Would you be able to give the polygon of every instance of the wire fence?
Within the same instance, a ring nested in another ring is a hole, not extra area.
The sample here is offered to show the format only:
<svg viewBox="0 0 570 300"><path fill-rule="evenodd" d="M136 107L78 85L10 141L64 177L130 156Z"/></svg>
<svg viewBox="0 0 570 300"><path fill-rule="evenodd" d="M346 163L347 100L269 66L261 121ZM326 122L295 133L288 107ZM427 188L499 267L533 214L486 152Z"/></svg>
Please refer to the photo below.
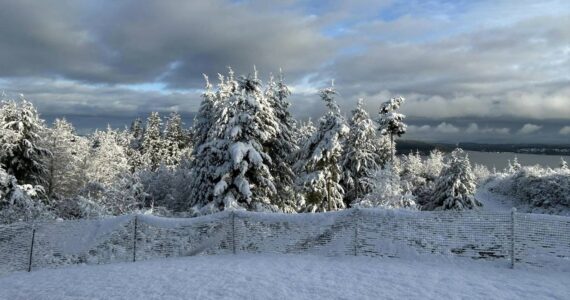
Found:
<svg viewBox="0 0 570 300"><path fill-rule="evenodd" d="M239 211L226 212L195 218L167 218L145 215L131 215L95 220L86 220L22 223L0 226L0 274L77 264L100 264L146 260L159 258L188 256L251 253L308 254L332 256L370 256L402 258L433 255L497 261L511 266L522 265L560 269L564 265L570 271L570 217L530 214L475 211L454 212L450 211L432 212L418 212L394 210L360 209L350 209L345 211L313 214L270 214Z"/></svg>

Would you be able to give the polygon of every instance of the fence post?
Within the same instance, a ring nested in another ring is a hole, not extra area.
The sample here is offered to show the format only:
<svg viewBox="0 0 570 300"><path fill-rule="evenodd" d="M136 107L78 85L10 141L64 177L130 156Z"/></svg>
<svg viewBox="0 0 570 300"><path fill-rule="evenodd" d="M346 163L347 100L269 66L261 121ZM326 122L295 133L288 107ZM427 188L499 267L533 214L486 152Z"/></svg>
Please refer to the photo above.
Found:
<svg viewBox="0 0 570 300"><path fill-rule="evenodd" d="M135 215L134 222L133 242L133 256L132 261L135 262L136 262L136 258L137 240L137 233L138 219L138 215Z"/></svg>
<svg viewBox="0 0 570 300"><path fill-rule="evenodd" d="M511 260L510 265L511 263L511 269L514 269L515 263L515 224L516 208L513 207L511 211L511 243L510 254Z"/></svg>
<svg viewBox="0 0 570 300"><path fill-rule="evenodd" d="M36 229L34 224L32 231L32 236L30 250L29 259L28 268L28 272L31 272L32 266L33 253L34 247L35 233Z"/></svg>
<svg viewBox="0 0 570 300"><path fill-rule="evenodd" d="M236 247L235 230L235 213L232 209L231 213L231 217L232 237L232 249L234 256L236 253Z"/></svg>
<svg viewBox="0 0 570 300"><path fill-rule="evenodd" d="M354 256L357 256L358 254L358 228L359 214L359 210L358 208L354 208L354 242L353 240L354 246Z"/></svg>

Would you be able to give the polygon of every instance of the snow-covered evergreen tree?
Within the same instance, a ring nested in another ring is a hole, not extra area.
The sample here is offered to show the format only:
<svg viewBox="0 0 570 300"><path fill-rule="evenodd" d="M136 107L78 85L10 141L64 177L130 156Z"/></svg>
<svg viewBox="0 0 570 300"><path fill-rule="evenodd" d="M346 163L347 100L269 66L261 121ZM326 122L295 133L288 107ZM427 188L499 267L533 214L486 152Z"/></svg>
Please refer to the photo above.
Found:
<svg viewBox="0 0 570 300"><path fill-rule="evenodd" d="M420 187L426 184L426 179L422 175L424 172L424 165L421 158L419 152L411 152L406 156L402 156L402 168L400 172L401 180L404 182L404 186L410 191L415 190Z"/></svg>
<svg viewBox="0 0 570 300"><path fill-rule="evenodd" d="M42 136L46 128L33 105L22 97L21 101L3 101L0 105L0 164L3 164L8 173L14 175L20 183L25 184L40 185L45 183L45 176L47 171L44 159L52 154L42 146Z"/></svg>
<svg viewBox="0 0 570 300"><path fill-rule="evenodd" d="M405 115L395 112L398 110L405 100L403 97L396 97L398 98L393 98L386 102L381 105L379 113L380 117L378 123L379 121L379 130L382 135L387 135L390 140L390 144L392 161L394 160L395 152L395 148L394 137L397 136L399 137L406 132L407 125L402 121L405 119Z"/></svg>
<svg viewBox="0 0 570 300"><path fill-rule="evenodd" d="M439 150L435 149L435 150L431 151L427 159L426 160L424 169L423 176L429 182L433 182L440 176L441 172L445 166L443 155Z"/></svg>
<svg viewBox="0 0 570 300"><path fill-rule="evenodd" d="M297 132L296 139L296 143L301 147L308 142L311 137L313 136L317 129L311 119L310 118L305 122L298 122L296 132Z"/></svg>
<svg viewBox="0 0 570 300"><path fill-rule="evenodd" d="M37 219L46 219L53 218L53 216L48 210L46 206L37 198L39 194L43 194L43 189L40 187L34 187L28 184L23 185L19 185L17 179L12 175L7 173L5 169L0 164L0 224L7 224L19 221L29 221Z"/></svg>
<svg viewBox="0 0 570 300"><path fill-rule="evenodd" d="M202 95L202 101L198 112L194 119L192 129L192 134L194 146L193 155L197 153L199 146L204 144L208 139L210 135L210 131L215 121L216 115L216 108L219 97L212 91L212 86L209 81L208 77L205 74L204 77L206 82L205 91ZM220 75L220 79L223 85L223 76Z"/></svg>
<svg viewBox="0 0 570 300"><path fill-rule="evenodd" d="M107 131L96 131L93 135L92 150L91 148L86 171L88 181L100 184L106 187L111 186L120 175L128 173L130 169L125 147L119 143L119 132L108 127Z"/></svg>
<svg viewBox="0 0 570 300"><path fill-rule="evenodd" d="M568 163L564 160L565 159L561 157L560 168L560 169L565 170L569 170Z"/></svg>
<svg viewBox="0 0 570 300"><path fill-rule="evenodd" d="M276 206L271 203L271 197L275 195L276 191L273 177L270 171L272 161L262 145L275 138L279 129L279 125L271 106L261 89L261 83L255 70L254 75L240 78L239 85L236 91L227 102L225 112L229 118L227 123L223 122L224 118L222 114L222 123L216 124L223 131L223 135L219 137L219 145L225 153L224 163L221 167L221 176L214 188L215 201L207 205L213 208L242 208L255 211L276 211Z"/></svg>
<svg viewBox="0 0 570 300"><path fill-rule="evenodd" d="M190 173L188 206L199 211L208 205L209 209L213 212L223 208L223 206L214 207L214 187L218 182L221 175L222 166L225 162L225 152L222 148L222 142L220 138L224 133L221 125L229 121L229 117L227 108L229 99L236 93L238 84L235 80L233 71L230 68L228 79L219 74L219 80L218 89L216 93L211 92L211 85L206 76L206 91L202 97L202 102L192 130L194 142L193 155L190 165Z"/></svg>
<svg viewBox="0 0 570 300"><path fill-rule="evenodd" d="M142 155L143 165L151 170L156 170L160 164L162 160L163 148L164 147L161 132L162 125L162 121L158 113L159 112L152 112L150 116L148 117L144 133L141 151Z"/></svg>
<svg viewBox="0 0 570 300"><path fill-rule="evenodd" d="M173 167L179 164L182 158L183 153L185 145L185 138L184 133L182 127L183 126L181 118L179 114L173 111L167 119L164 131L164 144L162 149L163 153L163 160L166 165L170 167Z"/></svg>
<svg viewBox="0 0 570 300"><path fill-rule="evenodd" d="M287 85L284 83L282 74L281 73L277 82L271 77L265 92L265 96L273 111L274 117L278 125L275 137L266 142L264 146L273 161L270 167L270 171L273 176L277 191L273 203L278 205L281 210L285 212L295 212L296 208L294 186L295 175L292 169L293 154L297 152L299 148L296 142L296 122L289 112L289 108L290 104L287 99L291 93Z"/></svg>
<svg viewBox="0 0 570 300"><path fill-rule="evenodd" d="M52 199L57 198L71 197L77 195L79 191L83 188L86 182L85 169L89 152L89 143L87 139L76 134L72 124L63 119L55 119L53 126L46 131L45 142L45 147L53 154L45 159L45 164L47 168L45 189L48 197Z"/></svg>
<svg viewBox="0 0 570 300"><path fill-rule="evenodd" d="M320 119L318 129L306 144L302 148L299 156L300 160L294 165L299 175L297 183L303 195L303 199L300 205L303 211L307 212L330 211L346 208L343 200L344 190L340 184L340 180L342 176L341 157L343 149L342 145L349 132L346 122L340 113L340 110L334 99L336 92L332 86L329 88L323 89L320 93L321 98L325 103L328 108L328 112Z"/></svg>
<svg viewBox="0 0 570 300"><path fill-rule="evenodd" d="M382 158L379 154L381 150L378 147L378 140L376 133L377 128L363 107L363 99L358 99L357 106L352 112L352 116L349 122L349 134L345 144L342 159L342 163L343 175L341 183L345 191L345 203L348 205L354 200L363 196L370 192L370 186L365 183L365 179L372 175L383 163Z"/></svg>
<svg viewBox="0 0 570 300"><path fill-rule="evenodd" d="M519 163L518 158L516 155L513 160L512 166L512 170L515 172L517 172L521 170L522 169L522 165Z"/></svg>
<svg viewBox="0 0 570 300"><path fill-rule="evenodd" d="M455 149L452 153L447 167L443 170L442 174L438 179L435 186L432 202L423 207L427 210L457 210L472 209L483 205L473 197L476 189L476 179L472 171L468 156L460 149Z"/></svg>
<svg viewBox="0 0 570 300"><path fill-rule="evenodd" d="M389 163L382 169L378 169L369 177L365 179L366 183L370 188L371 192L360 198L355 199L352 204L353 207L370 208L374 207L389 208L398 208L417 209L418 207L415 201L415 197L409 192L404 192L401 187L400 177L396 171L392 167Z"/></svg>

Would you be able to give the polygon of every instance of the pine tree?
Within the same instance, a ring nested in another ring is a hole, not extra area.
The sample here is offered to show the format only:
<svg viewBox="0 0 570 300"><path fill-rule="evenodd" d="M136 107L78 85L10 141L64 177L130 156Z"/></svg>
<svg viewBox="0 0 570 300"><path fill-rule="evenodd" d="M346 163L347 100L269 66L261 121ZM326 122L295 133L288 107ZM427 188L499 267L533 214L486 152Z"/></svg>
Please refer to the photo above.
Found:
<svg viewBox="0 0 570 300"><path fill-rule="evenodd" d="M400 177L397 171L393 169L392 165L389 162L383 169L379 169L375 171L368 177L364 179L365 183L370 187L370 192L362 197L355 199L352 203L352 207L370 208L374 207L389 208L398 208L417 209L418 205L416 204L415 197L409 192L402 191Z"/></svg>
<svg viewBox="0 0 570 300"><path fill-rule="evenodd" d="M272 160L270 171L274 177L277 191L273 202L278 205L281 210L285 212L295 212L296 208L294 188L294 180L295 175L292 169L293 154L298 151L298 147L296 143L296 123L288 110L290 105L287 99L291 93L287 85L284 83L282 74L280 74L278 83L271 77L265 92L265 97L272 109L279 128L276 132L275 137L269 140L264 146Z"/></svg>
<svg viewBox="0 0 570 300"><path fill-rule="evenodd" d="M49 198L62 198L75 196L85 186L85 173L84 175L89 148L89 144L87 139L76 134L72 124L63 119L55 119L53 126L46 131L45 146L53 155L45 158L45 163L47 167L46 182L46 193Z"/></svg>
<svg viewBox="0 0 570 300"><path fill-rule="evenodd" d="M272 161L269 155L264 150L262 145L275 138L279 129L279 125L272 108L261 89L261 83L255 70L254 75L240 78L238 89L227 102L226 112L228 117L228 122L224 124L222 115L222 124L215 124L224 131L220 139L220 146L225 152L225 161L221 168L221 176L214 188L215 201L211 204L216 207L231 208L242 208L255 211L273 211L277 209L271 202L271 197L275 195L276 191L273 177L270 172Z"/></svg>
<svg viewBox="0 0 570 300"><path fill-rule="evenodd" d="M394 160L395 152L394 136L396 135L399 137L406 132L406 124L402 121L405 119L405 115L395 112L398 110L405 100L402 96L397 98L393 98L386 102L381 105L379 114L380 116L379 122L380 126L379 129L382 135L388 135L390 140L391 156L392 161Z"/></svg>
<svg viewBox="0 0 570 300"><path fill-rule="evenodd" d="M35 108L31 103L22 98L20 102L10 101L3 101L0 107L0 164L4 165L8 173L14 175L18 181L23 184L41 185L45 183L45 177L47 170L44 160L52 154L42 146L42 137L43 133L46 129Z"/></svg>
<svg viewBox="0 0 570 300"><path fill-rule="evenodd" d="M442 175L437 179L432 202L426 205L425 209L430 210L457 210L472 209L483 205L473 197L476 189L476 179L472 171L468 157L462 149L457 149L452 152L450 160L447 167L443 170Z"/></svg>
<svg viewBox="0 0 570 300"><path fill-rule="evenodd" d="M130 146L132 148L138 151L140 151L140 150L142 146L142 141L144 134L144 130L143 126L142 121L140 118L136 118L131 124L129 131L132 137L132 142Z"/></svg>
<svg viewBox="0 0 570 300"><path fill-rule="evenodd" d="M436 149L431 151L425 163L425 169L424 167L423 177L427 179L428 182L433 182L440 176L441 172L445 166L443 158L443 153Z"/></svg>
<svg viewBox="0 0 570 300"><path fill-rule="evenodd" d="M325 89L320 92L321 99L325 102L328 108L328 112L320 120L318 129L308 142L304 146L301 150L299 156L300 160L295 164L295 168L300 175L298 181L298 185L303 195L303 199L301 203L302 210L306 212L329 211L337 210L345 208L345 204L343 200L344 191L340 183L342 172L341 164L342 144L349 133L349 129L344 119L340 114L340 110L334 99L336 92L332 86Z"/></svg>
<svg viewBox="0 0 570 300"><path fill-rule="evenodd" d="M350 132L346 141L343 153L342 160L343 177L341 182L346 194L344 203L349 204L354 200L363 196L370 192L370 187L365 183L365 179L372 175L383 163L378 146L376 134L376 126L363 107L363 99L358 99L357 106L352 112L352 116L349 122Z"/></svg>
<svg viewBox="0 0 570 300"><path fill-rule="evenodd" d="M218 89L216 93L211 92L211 86L206 75L206 91L202 97L202 102L192 130L194 138L193 158L190 164L190 179L189 186L190 196L188 200L188 206L195 210L206 212L213 212L224 209L223 203L214 204L214 187L218 182L221 175L222 166L225 161L225 152L222 148L223 144L221 138L224 133L221 125L227 123L230 117L228 113L228 101L236 93L238 84L235 80L233 71L229 68L229 75L227 79L223 76L219 75L219 80Z"/></svg>
<svg viewBox="0 0 570 300"><path fill-rule="evenodd" d="M161 134L162 122L158 112L152 112L147 121L143 138L142 147L142 155L143 165L151 170L156 170L161 163L162 159L163 150L163 143Z"/></svg>
<svg viewBox="0 0 570 300"><path fill-rule="evenodd" d="M296 135L296 143L301 146L307 143L312 136L313 136L317 129L311 119L310 118L305 122L300 122L297 124Z"/></svg>
<svg viewBox="0 0 570 300"><path fill-rule="evenodd" d="M182 127L182 121L180 116L177 112L172 112L166 122L164 133L163 159L166 166L172 167L177 166L180 162L182 158L184 148L185 140L184 133Z"/></svg>
<svg viewBox="0 0 570 300"><path fill-rule="evenodd" d="M108 127L106 131L96 131L93 135L93 139L87 166L86 170L86 174L88 181L99 184L105 187L110 187L121 174L129 173L130 168L125 147L119 143L119 132Z"/></svg>
<svg viewBox="0 0 570 300"><path fill-rule="evenodd" d="M565 159L561 157L560 169L568 171L566 170L569 170L568 163L564 160Z"/></svg>
<svg viewBox="0 0 570 300"><path fill-rule="evenodd" d="M212 87L206 75L203 76L206 82L205 91L202 95L202 101L198 112L194 119L192 129L192 134L194 146L193 151L193 155L197 154L200 145L203 145L209 138L211 129L215 121L216 108L219 97L211 91ZM223 76L219 75L222 85L224 82Z"/></svg>

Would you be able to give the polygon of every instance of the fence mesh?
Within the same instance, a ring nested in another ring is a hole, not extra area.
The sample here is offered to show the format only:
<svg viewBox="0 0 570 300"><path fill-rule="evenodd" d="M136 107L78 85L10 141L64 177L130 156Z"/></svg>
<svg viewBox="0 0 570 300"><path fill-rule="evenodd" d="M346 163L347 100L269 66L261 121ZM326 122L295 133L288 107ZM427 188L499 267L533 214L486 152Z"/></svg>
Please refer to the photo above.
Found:
<svg viewBox="0 0 570 300"><path fill-rule="evenodd" d="M458 212L421 212L367 209L350 209L345 211L313 214L267 214L238 211L221 213L197 218L177 219L143 215L130 215L106 219L46 222L32 224L22 223L0 226L0 274L73 264L99 264L184 256L250 253L309 254L333 256L356 255L404 258L411 256L432 255L501 261L538 267L555 267L570 270L570 218L561 216L476 211Z"/></svg>

